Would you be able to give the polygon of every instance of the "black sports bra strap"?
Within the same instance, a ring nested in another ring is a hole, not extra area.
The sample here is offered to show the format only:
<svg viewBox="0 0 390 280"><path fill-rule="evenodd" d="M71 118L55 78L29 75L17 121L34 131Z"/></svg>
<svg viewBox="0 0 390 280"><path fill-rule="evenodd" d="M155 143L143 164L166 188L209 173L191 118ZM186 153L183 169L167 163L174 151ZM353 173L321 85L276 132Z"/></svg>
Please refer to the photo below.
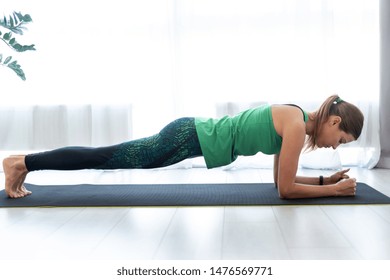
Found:
<svg viewBox="0 0 390 280"><path fill-rule="evenodd" d="M302 111L303 115L304 122L305 121L306 121L305 117L305 113L303 109L299 106L295 104L284 104L284 105L297 107L298 108Z"/></svg>

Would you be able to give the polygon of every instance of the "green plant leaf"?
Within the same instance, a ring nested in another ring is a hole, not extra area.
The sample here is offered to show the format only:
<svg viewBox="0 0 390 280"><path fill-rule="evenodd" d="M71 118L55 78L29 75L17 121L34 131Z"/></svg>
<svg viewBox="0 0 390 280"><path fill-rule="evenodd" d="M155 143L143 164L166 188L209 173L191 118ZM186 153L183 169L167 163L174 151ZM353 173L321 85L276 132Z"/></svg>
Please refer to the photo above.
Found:
<svg viewBox="0 0 390 280"><path fill-rule="evenodd" d="M9 33L5 33L3 36L3 39L8 41L8 39L9 41L12 36L12 34L10 31Z"/></svg>
<svg viewBox="0 0 390 280"><path fill-rule="evenodd" d="M23 46L24 48L24 50L31 50L35 51L36 49L35 50L35 45L33 44L31 45L27 45Z"/></svg>
<svg viewBox="0 0 390 280"><path fill-rule="evenodd" d="M19 21L23 21L24 16L19 12L18 14L18 12L14 12L14 15L18 17Z"/></svg>
<svg viewBox="0 0 390 280"><path fill-rule="evenodd" d="M20 65L16 63L18 62L16 61L11 62L13 63L8 64L8 67L14 71L22 80L26 80L25 74L23 70L22 70Z"/></svg>
<svg viewBox="0 0 390 280"><path fill-rule="evenodd" d="M32 20L31 16L27 14L25 15L19 12L13 12L13 14L9 16L9 17L8 21L6 16L5 15L3 20L0 20L0 26L4 26L3 27L8 29L12 32L21 35L23 35L23 30L26 30L26 27L23 25L29 24L27 23L32 22Z"/></svg>
<svg viewBox="0 0 390 280"><path fill-rule="evenodd" d="M8 64L8 63L12 58L12 56L8 56L5 60L3 64Z"/></svg>
<svg viewBox="0 0 390 280"><path fill-rule="evenodd" d="M15 51L20 52L29 51L27 50L35 51L36 49L35 50L35 45L21 45L17 43L15 43L12 47Z"/></svg>
<svg viewBox="0 0 390 280"><path fill-rule="evenodd" d="M13 62L8 64L9 67L14 67L14 68L18 67L17 61L16 60L14 61Z"/></svg>
<svg viewBox="0 0 390 280"><path fill-rule="evenodd" d="M19 22L18 18L15 13L13 15L13 19L14 19L16 26Z"/></svg>
<svg viewBox="0 0 390 280"><path fill-rule="evenodd" d="M34 44L30 45L22 45L17 42L15 38L11 38L12 33L10 32L5 34L4 33L3 37L0 37L0 40L2 40L10 47L14 50L18 52L32 51L36 51L35 46Z"/></svg>
<svg viewBox="0 0 390 280"><path fill-rule="evenodd" d="M11 69L12 70L23 80L26 80L25 74L21 67L17 62L16 60L14 61L13 61L7 65L7 64L12 58L11 56L7 57L7 58L2 65L1 63L3 55L1 53L0 56L0 66L4 66Z"/></svg>
<svg viewBox="0 0 390 280"><path fill-rule="evenodd" d="M23 35L24 30L28 29L24 26L32 21L31 16L27 14L23 14L20 12L14 12L8 16L4 16L2 20L0 17L0 26L9 30L0 31L0 41L2 41L14 50L18 52L23 52L29 50L36 50L34 44L30 45L22 45L17 42L16 38L13 38L12 33L20 35ZM8 67L16 73L22 80L26 80L25 74L21 67L16 60L12 62L12 56L7 56L3 62L3 54L0 54L0 66Z"/></svg>
<svg viewBox="0 0 390 280"><path fill-rule="evenodd" d="M27 23L32 22L32 19L30 15L28 14L27 14L23 16L23 21Z"/></svg>

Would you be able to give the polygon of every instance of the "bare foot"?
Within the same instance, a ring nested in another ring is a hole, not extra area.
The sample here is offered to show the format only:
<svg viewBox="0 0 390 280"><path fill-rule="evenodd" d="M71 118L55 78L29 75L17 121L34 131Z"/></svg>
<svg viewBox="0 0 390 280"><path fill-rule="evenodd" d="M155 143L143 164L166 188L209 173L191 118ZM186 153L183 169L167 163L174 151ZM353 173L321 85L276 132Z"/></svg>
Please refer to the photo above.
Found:
<svg viewBox="0 0 390 280"><path fill-rule="evenodd" d="M24 197L31 194L31 191L28 191L23 184L26 177L28 173L24 160L25 156L11 156L3 160L3 168L5 175L5 190L7 194L10 198L19 198Z"/></svg>

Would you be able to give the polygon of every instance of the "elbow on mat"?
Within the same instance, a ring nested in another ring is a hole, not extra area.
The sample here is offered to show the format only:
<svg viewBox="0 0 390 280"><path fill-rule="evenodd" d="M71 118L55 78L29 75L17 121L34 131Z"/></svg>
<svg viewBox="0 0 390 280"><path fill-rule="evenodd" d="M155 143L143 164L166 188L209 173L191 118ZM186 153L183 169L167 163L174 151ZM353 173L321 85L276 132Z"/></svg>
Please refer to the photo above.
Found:
<svg viewBox="0 0 390 280"><path fill-rule="evenodd" d="M293 193L289 188L280 188L279 186L278 191L280 200L281 199L292 199L294 198Z"/></svg>

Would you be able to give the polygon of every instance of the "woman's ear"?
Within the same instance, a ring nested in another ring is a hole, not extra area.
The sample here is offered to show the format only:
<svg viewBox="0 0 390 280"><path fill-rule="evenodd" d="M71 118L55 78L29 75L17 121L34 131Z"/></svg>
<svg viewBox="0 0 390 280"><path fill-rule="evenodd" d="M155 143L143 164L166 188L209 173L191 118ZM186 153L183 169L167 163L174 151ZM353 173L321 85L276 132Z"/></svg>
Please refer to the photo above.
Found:
<svg viewBox="0 0 390 280"><path fill-rule="evenodd" d="M340 124L342 120L340 116L336 116L332 115L331 117L330 115L330 124L333 125Z"/></svg>

